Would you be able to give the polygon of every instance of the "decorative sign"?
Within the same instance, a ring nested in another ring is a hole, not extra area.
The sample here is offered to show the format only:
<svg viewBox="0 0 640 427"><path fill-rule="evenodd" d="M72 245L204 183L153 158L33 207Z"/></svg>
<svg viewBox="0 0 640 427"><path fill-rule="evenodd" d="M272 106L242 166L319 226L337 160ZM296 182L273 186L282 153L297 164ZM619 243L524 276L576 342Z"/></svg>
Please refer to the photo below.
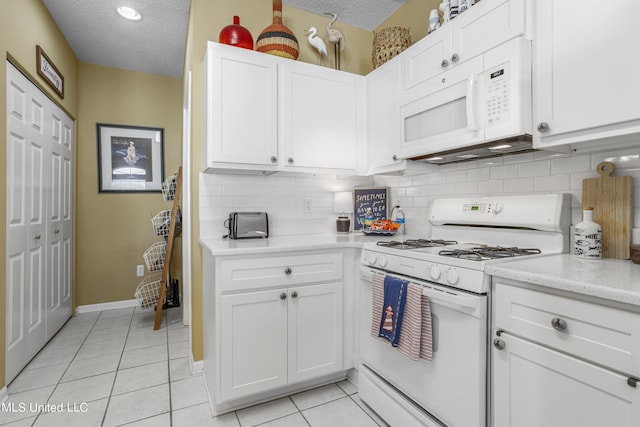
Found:
<svg viewBox="0 0 640 427"><path fill-rule="evenodd" d="M354 189L354 230L362 230L366 209L371 208L375 220L387 218L387 200L388 188L363 188L361 189Z"/></svg>
<svg viewBox="0 0 640 427"><path fill-rule="evenodd" d="M62 74L49 58L38 44L36 48L37 73L51 86L62 99L64 99L64 78Z"/></svg>

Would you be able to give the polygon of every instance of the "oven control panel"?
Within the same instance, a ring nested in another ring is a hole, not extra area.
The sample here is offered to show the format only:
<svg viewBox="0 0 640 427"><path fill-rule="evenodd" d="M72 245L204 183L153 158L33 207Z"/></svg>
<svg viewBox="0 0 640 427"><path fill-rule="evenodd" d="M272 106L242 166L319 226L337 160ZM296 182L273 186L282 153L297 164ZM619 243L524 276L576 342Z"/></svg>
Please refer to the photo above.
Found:
<svg viewBox="0 0 640 427"><path fill-rule="evenodd" d="M465 203L462 208L464 214L471 215L496 215L500 213L504 208L504 203L497 201L492 202L488 200L487 202L477 203Z"/></svg>
<svg viewBox="0 0 640 427"><path fill-rule="evenodd" d="M370 250L364 249L361 254L361 265L367 267L372 267L390 275L397 274L416 278L416 283L422 281L444 285L477 293L484 293L488 292L489 286L489 276L483 273L483 271L454 266L440 263L414 259L404 256L378 252Z"/></svg>

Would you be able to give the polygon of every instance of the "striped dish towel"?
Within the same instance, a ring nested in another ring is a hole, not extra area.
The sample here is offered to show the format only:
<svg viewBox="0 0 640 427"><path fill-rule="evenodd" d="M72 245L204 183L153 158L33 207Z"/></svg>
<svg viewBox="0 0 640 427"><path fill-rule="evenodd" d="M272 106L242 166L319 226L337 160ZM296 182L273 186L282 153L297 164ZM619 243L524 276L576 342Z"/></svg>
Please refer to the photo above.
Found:
<svg viewBox="0 0 640 427"><path fill-rule="evenodd" d="M407 298L404 310L404 317L397 348L403 354L413 360L423 360L431 362L433 357L432 346L432 323L429 298L423 295L421 286L409 282L407 293ZM379 340L380 320L383 311L384 299L384 274L372 273L372 314L371 335Z"/></svg>

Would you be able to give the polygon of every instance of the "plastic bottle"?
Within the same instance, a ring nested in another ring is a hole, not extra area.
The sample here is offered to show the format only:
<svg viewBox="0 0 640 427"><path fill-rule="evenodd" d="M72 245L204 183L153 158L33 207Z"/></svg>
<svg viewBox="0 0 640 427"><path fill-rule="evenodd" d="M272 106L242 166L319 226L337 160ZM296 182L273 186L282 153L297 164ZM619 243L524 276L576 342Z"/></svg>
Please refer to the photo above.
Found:
<svg viewBox="0 0 640 427"><path fill-rule="evenodd" d="M405 232L405 215L403 209L398 206L398 208L396 214L396 222L397 222L402 225L398 228L398 233L404 234Z"/></svg>
<svg viewBox="0 0 640 427"><path fill-rule="evenodd" d="M363 228L366 230L370 229L371 225L374 220L374 217L373 212L371 208L367 208L365 212L364 219Z"/></svg>
<svg viewBox="0 0 640 427"><path fill-rule="evenodd" d="M583 221L575 225L574 238L574 248L573 252L576 257L590 259L598 259L602 258L602 229L600 225L593 221L593 209L589 208L583 210Z"/></svg>

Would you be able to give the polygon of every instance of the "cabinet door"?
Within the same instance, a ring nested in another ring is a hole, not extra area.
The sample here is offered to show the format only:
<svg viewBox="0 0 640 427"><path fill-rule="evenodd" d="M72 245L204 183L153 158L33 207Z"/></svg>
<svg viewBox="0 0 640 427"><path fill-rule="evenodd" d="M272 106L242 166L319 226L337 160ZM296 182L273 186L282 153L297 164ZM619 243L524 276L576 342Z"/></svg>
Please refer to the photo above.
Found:
<svg viewBox="0 0 640 427"><path fill-rule="evenodd" d="M502 350L493 349L493 427L532 427L603 426L630 427L636 425L640 415L640 389L629 386L626 377L609 370L580 360L564 354L503 333L500 338L505 343Z"/></svg>
<svg viewBox="0 0 640 427"><path fill-rule="evenodd" d="M358 169L358 160L360 145L363 141L364 111L364 77L330 69L292 61L281 64L279 75L279 128L282 151L281 163L286 167L337 169L354 172Z"/></svg>
<svg viewBox="0 0 640 427"><path fill-rule="evenodd" d="M401 90L401 61L398 57L387 62L367 76L367 103L369 111L368 119L369 173L375 173L377 169L395 165L401 165L404 161L395 159L400 141L399 97Z"/></svg>
<svg viewBox="0 0 640 427"><path fill-rule="evenodd" d="M640 2L629 0L616 2L615 7L603 7L603 3L574 0L552 0L536 2L534 57L534 126L540 130L534 132L534 145L540 148L598 138L623 135L640 130L640 103L636 100L640 90L640 80L637 75L640 64L640 57L629 50L629 41L640 39L640 28L635 21L640 14Z"/></svg>
<svg viewBox="0 0 640 427"><path fill-rule="evenodd" d="M205 136L206 166L235 167L239 164L261 169L275 168L277 160L277 60L274 56L209 42L205 63Z"/></svg>
<svg viewBox="0 0 640 427"><path fill-rule="evenodd" d="M491 0L479 2L451 22L452 51L449 60L454 65L456 61L463 62L487 51L492 48L501 44L508 40L521 35L525 33L525 0Z"/></svg>
<svg viewBox="0 0 640 427"><path fill-rule="evenodd" d="M219 328L221 360L221 400L232 399L272 389L287 384L287 295L283 289L221 296L221 323Z"/></svg>
<svg viewBox="0 0 640 427"><path fill-rule="evenodd" d="M343 305L342 282L291 288L289 292L289 383L301 381L340 371L343 366L342 356L343 342Z"/></svg>
<svg viewBox="0 0 640 427"><path fill-rule="evenodd" d="M447 24L441 28L430 34L410 47L402 53L403 69L403 88L405 91L444 72L451 67L450 58L452 50L451 25Z"/></svg>

